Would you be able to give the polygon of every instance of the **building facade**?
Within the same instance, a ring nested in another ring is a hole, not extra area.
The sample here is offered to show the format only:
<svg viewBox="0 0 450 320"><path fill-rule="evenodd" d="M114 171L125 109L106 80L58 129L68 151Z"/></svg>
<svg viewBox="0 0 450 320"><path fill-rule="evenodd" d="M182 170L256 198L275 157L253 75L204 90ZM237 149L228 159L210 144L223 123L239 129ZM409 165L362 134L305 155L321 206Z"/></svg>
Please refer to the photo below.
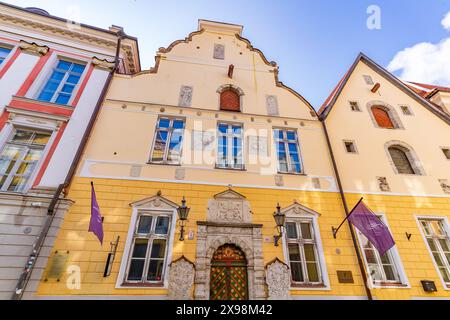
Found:
<svg viewBox="0 0 450 320"><path fill-rule="evenodd" d="M63 197L52 212L49 207L59 188L65 183L98 101L114 67L119 37L123 37L119 57L121 61L120 67L123 72L139 72L137 41L125 35L119 27L106 30L78 24L50 15L45 11L37 8L22 8L0 3L0 239L0 298L7 299L12 296L29 261L39 253L39 258L34 264L33 274L27 275L23 280L29 281L27 295L33 296L36 289L62 218L73 202ZM41 246L35 242L46 229L46 222L49 228L45 243Z"/></svg>
<svg viewBox="0 0 450 320"><path fill-rule="evenodd" d="M433 104L413 91L362 55L320 110L320 117L302 96L279 81L277 64L270 61L242 35L242 26L201 20L198 30L158 51L155 66L150 70L128 75L115 74L66 197L74 203L64 217L35 298L149 299L356 299L449 298L445 274L448 270L448 221L450 199L444 186L449 172L444 152L416 134L422 127L429 127L435 143L443 147L448 145L448 116ZM397 245L381 258L364 237L345 225L334 238L332 228L338 226L361 197L389 226ZM92 181L103 219L105 235L103 246L89 230ZM437 292L425 292L421 280L435 281ZM284 231L280 234L273 215L286 217ZM407 118L403 106L407 107L414 117ZM188 211L187 221L181 214Z"/></svg>

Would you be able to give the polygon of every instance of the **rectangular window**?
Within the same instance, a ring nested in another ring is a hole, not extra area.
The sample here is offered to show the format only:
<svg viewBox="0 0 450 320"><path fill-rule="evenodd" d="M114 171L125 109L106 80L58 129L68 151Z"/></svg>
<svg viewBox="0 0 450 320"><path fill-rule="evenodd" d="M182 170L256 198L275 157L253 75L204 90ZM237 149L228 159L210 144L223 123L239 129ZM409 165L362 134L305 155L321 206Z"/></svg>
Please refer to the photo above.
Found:
<svg viewBox="0 0 450 320"><path fill-rule="evenodd" d="M347 152L350 153L357 153L356 146L354 142L352 141L344 141L344 144Z"/></svg>
<svg viewBox="0 0 450 320"><path fill-rule="evenodd" d="M185 119L162 117L158 120L158 124L156 129L151 159L151 163L172 164L170 165L180 164L181 160L182 144L185 125Z"/></svg>
<svg viewBox="0 0 450 320"><path fill-rule="evenodd" d="M378 251L373 245L361 232L357 231L359 239L361 244L368 269L369 274L374 284L382 285L397 284L402 284L399 273L398 272L398 268L393 255L392 249L390 250L382 256L380 255Z"/></svg>
<svg viewBox="0 0 450 320"><path fill-rule="evenodd" d="M8 48L4 47L0 47L0 65L2 64L12 50Z"/></svg>
<svg viewBox="0 0 450 320"><path fill-rule="evenodd" d="M217 168L240 169L244 169L243 158L243 128L240 124L218 123L218 141L217 164Z"/></svg>
<svg viewBox="0 0 450 320"><path fill-rule="evenodd" d="M357 102L354 101L350 101L350 106L351 110L357 112L361 111Z"/></svg>
<svg viewBox="0 0 450 320"><path fill-rule="evenodd" d="M435 264L438 268L443 280L448 288L450 285L450 238L444 226L444 219L420 219L419 221L425 236L425 240L430 250Z"/></svg>
<svg viewBox="0 0 450 320"><path fill-rule="evenodd" d="M412 113L409 107L409 106L404 105L399 107L401 108L403 114L406 115L412 115Z"/></svg>
<svg viewBox="0 0 450 320"><path fill-rule="evenodd" d="M161 213L145 212L141 212L138 217L133 237L133 241L130 254L125 281L131 283L163 283L168 247L168 236L170 232L170 217Z"/></svg>
<svg viewBox="0 0 450 320"><path fill-rule="evenodd" d="M363 77L365 81L366 84L369 85L374 85L374 83L372 77L368 75L364 75Z"/></svg>
<svg viewBox="0 0 450 320"><path fill-rule="evenodd" d="M311 220L304 219L306 220L290 221L286 223L286 238L291 274L291 278L294 283L305 284L320 284L323 282L321 273L314 228Z"/></svg>
<svg viewBox="0 0 450 320"><path fill-rule="evenodd" d="M20 129L15 129L0 153L0 191L22 192L35 169L39 161L42 157L45 147L50 139L51 133L32 130Z"/></svg>
<svg viewBox="0 0 450 320"><path fill-rule="evenodd" d="M69 103L71 96L80 80L82 74L86 66L85 65L63 60L59 60L50 77L46 84L43 88L38 97L38 100L61 104L65 105Z"/></svg>
<svg viewBox="0 0 450 320"><path fill-rule="evenodd" d="M297 174L302 172L300 157L298 140L296 131L292 130L274 129L274 139L275 141L278 159L278 169L280 173L295 173Z"/></svg>
<svg viewBox="0 0 450 320"><path fill-rule="evenodd" d="M443 153L444 153L444 155L449 161L450 159L450 148L441 148Z"/></svg>

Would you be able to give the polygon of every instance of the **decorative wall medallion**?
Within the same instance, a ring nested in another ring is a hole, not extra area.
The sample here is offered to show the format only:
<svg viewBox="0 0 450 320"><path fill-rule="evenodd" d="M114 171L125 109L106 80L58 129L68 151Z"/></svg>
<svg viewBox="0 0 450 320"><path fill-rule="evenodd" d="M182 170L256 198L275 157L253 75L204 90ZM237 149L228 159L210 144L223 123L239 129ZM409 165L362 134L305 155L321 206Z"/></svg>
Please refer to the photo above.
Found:
<svg viewBox="0 0 450 320"><path fill-rule="evenodd" d="M30 43L23 40L20 40L19 48L24 52L25 52L36 55L43 56L47 54L49 50L49 47L47 46L41 46L33 42L34 43Z"/></svg>
<svg viewBox="0 0 450 320"><path fill-rule="evenodd" d="M384 192L390 192L391 190L386 177L377 177L377 178L379 185L380 190Z"/></svg>
<svg viewBox="0 0 450 320"><path fill-rule="evenodd" d="M284 186L284 182L283 177L282 175L277 175L273 176L275 177L275 182L276 186Z"/></svg>
<svg viewBox="0 0 450 320"><path fill-rule="evenodd" d="M195 271L194 264L187 259L183 255L182 257L172 262L170 266L169 276L168 295L169 300L192 300L192 288L194 283L194 279Z"/></svg>
<svg viewBox="0 0 450 320"><path fill-rule="evenodd" d="M279 114L277 97L272 95L266 97L266 103L267 111L268 115L273 116L278 116Z"/></svg>
<svg viewBox="0 0 450 320"><path fill-rule="evenodd" d="M312 178L312 184L314 189L321 189L321 186L320 179L316 177L317 178Z"/></svg>
<svg viewBox="0 0 450 320"><path fill-rule="evenodd" d="M141 175L142 170L142 166L138 165L133 165L130 170L130 176L133 177L140 177Z"/></svg>
<svg viewBox="0 0 450 320"><path fill-rule="evenodd" d="M190 107L192 102L193 92L193 87L189 86L182 86L180 90L179 101L178 105L181 107Z"/></svg>
<svg viewBox="0 0 450 320"><path fill-rule="evenodd" d="M450 184L448 179L439 179L439 182L441 187L444 192L444 193L449 194L450 194Z"/></svg>
<svg viewBox="0 0 450 320"><path fill-rule="evenodd" d="M223 60L225 57L225 46L220 44L215 44L214 47L214 59L219 59Z"/></svg>
<svg viewBox="0 0 450 320"><path fill-rule="evenodd" d="M266 281L268 288L268 300L286 300L290 299L289 291L290 287L290 282L289 267L278 259L276 259L267 265L266 270Z"/></svg>
<svg viewBox="0 0 450 320"><path fill-rule="evenodd" d="M185 169L176 169L175 172L175 179L178 180L184 180L185 178Z"/></svg>

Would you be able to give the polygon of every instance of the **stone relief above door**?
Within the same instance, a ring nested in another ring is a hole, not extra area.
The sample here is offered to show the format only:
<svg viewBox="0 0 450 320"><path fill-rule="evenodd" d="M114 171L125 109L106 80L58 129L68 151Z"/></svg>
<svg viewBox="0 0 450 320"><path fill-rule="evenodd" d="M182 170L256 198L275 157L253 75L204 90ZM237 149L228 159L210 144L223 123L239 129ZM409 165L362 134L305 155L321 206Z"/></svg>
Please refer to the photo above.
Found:
<svg viewBox="0 0 450 320"><path fill-rule="evenodd" d="M244 196L233 190L229 189L214 196L214 198L208 201L207 221L210 222L224 223L241 224L252 223L252 214L249 203Z"/></svg>

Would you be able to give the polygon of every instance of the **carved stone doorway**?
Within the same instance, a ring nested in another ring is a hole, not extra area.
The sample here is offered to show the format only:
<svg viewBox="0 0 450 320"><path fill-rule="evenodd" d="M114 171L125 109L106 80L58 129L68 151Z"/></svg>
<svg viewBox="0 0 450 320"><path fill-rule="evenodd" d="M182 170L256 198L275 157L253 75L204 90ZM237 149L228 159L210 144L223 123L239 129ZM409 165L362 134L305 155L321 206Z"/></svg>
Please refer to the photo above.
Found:
<svg viewBox="0 0 450 320"><path fill-rule="evenodd" d="M214 254L211 263L210 296L210 300L248 300L248 285L247 262L244 252L234 245L228 244L220 247Z"/></svg>

